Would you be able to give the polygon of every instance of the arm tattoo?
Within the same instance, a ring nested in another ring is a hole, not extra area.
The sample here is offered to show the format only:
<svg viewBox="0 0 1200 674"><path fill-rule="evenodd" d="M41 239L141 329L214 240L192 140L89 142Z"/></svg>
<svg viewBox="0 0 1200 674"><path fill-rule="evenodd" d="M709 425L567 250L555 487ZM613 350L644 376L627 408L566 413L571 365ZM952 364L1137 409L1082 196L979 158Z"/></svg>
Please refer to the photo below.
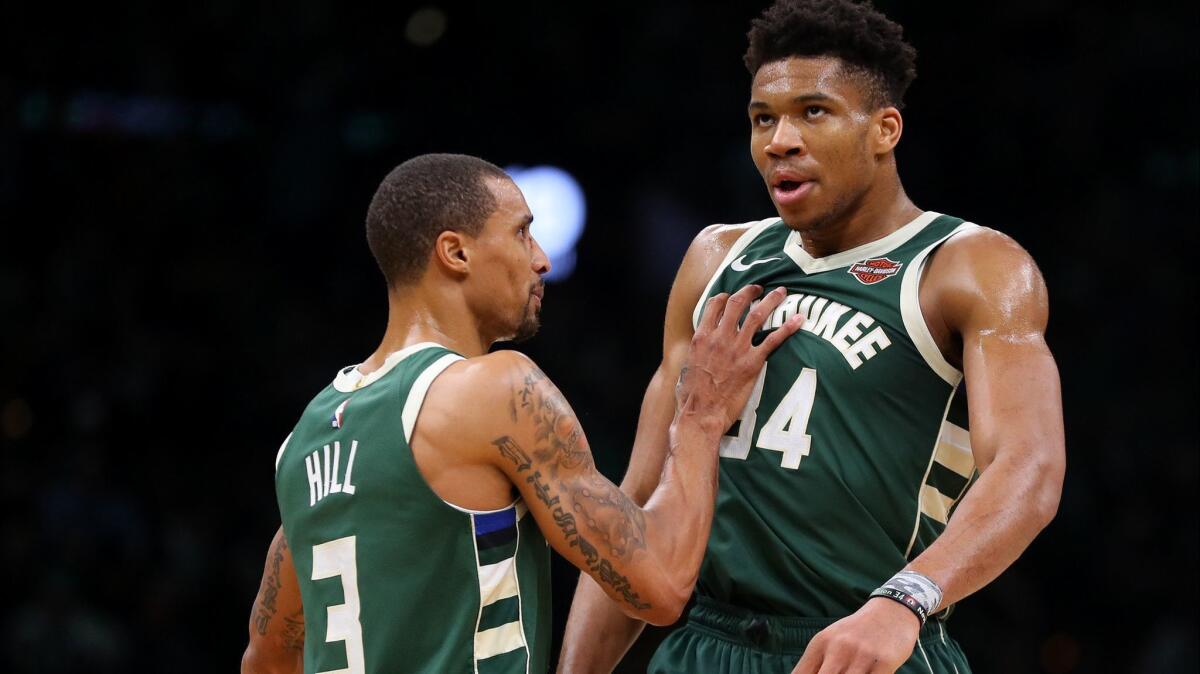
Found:
<svg viewBox="0 0 1200 674"><path fill-rule="evenodd" d="M519 473L527 473L524 480L532 486L539 501L548 508L570 547L578 548L592 574L610 587L628 603L639 611L650 607L633 589L629 581L599 549L596 543L606 548L609 556L622 561L630 559L635 551L645 548L645 515L630 499L595 470L589 447L577 421L563 397L539 369L534 368L520 378L521 386L513 392L511 406L534 423L536 444L528 454L511 436L501 436L492 441L504 457L513 463ZM578 529L581 520L589 537Z"/></svg>
<svg viewBox="0 0 1200 674"><path fill-rule="evenodd" d="M294 615L284 617L285 624L282 636L283 648L294 651L303 651L305 635L305 624L304 620L303 609L299 609Z"/></svg>
<svg viewBox="0 0 1200 674"><path fill-rule="evenodd" d="M260 591L260 597L255 610L255 622L257 631L261 635L267 634L268 627L277 610L276 602L281 585L280 574L280 568L287 545L286 538L281 537L279 546L272 549L272 554L268 569L264 576Z"/></svg>
<svg viewBox="0 0 1200 674"><path fill-rule="evenodd" d="M529 469L531 464L528 456L512 438L508 436L503 436L492 441L492 444L496 445L502 455L511 461L516 465L518 472Z"/></svg>
<svg viewBox="0 0 1200 674"><path fill-rule="evenodd" d="M538 444L533 453L540 461L549 463L552 476L557 476L558 467L570 468L591 467L592 460L589 448L566 402L540 369L534 368L524 376L524 386L519 393L522 409L531 416L536 428L536 437Z"/></svg>

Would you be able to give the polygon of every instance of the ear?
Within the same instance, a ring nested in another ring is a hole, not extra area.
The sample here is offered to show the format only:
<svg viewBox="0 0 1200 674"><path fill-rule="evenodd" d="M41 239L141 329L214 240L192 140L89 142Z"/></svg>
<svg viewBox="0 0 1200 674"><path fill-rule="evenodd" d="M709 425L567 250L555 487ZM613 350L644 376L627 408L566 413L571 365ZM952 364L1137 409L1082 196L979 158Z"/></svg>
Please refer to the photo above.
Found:
<svg viewBox="0 0 1200 674"><path fill-rule="evenodd" d="M901 138L903 127L903 121L901 113L896 107L886 106L875 113L874 138L874 153L879 156L889 153L895 148Z"/></svg>
<svg viewBox="0 0 1200 674"><path fill-rule="evenodd" d="M465 234L450 230L445 230L440 233L435 241L433 252L433 262L451 274L464 276L470 272L470 249L473 239Z"/></svg>

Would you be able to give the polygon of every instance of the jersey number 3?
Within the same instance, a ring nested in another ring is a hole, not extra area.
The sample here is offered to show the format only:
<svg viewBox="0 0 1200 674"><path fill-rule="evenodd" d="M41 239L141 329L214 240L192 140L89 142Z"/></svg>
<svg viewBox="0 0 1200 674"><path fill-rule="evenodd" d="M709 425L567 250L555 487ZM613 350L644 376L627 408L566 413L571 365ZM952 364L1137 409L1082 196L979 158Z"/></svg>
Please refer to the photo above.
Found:
<svg viewBox="0 0 1200 674"><path fill-rule="evenodd" d="M803 457L810 453L811 437L806 432L814 402L817 384L817 372L811 368L804 368L778 405L772 412L759 433L757 445L760 449L782 452L781 464L783 468L794 470L798 468ZM764 366L755 384L739 422L737 436L724 436L720 442L719 455L723 457L744 460L748 457L757 419L766 376L766 366Z"/></svg>
<svg viewBox="0 0 1200 674"><path fill-rule="evenodd" d="M326 643L345 641L347 668L337 670L329 670L319 674L362 674L365 670L362 631L360 620L360 602L357 581L356 536L349 536L313 546L313 565L312 580L340 577L344 599L344 603L327 607L327 620Z"/></svg>

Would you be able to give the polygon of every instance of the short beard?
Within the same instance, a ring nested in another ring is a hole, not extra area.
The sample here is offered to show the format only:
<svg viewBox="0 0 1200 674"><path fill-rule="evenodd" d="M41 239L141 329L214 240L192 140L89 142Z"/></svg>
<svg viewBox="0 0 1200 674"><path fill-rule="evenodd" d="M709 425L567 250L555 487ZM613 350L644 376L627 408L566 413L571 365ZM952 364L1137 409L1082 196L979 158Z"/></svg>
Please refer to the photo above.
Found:
<svg viewBox="0 0 1200 674"><path fill-rule="evenodd" d="M514 343L521 343L533 337L537 332L540 326L540 318L537 312L531 312L530 307L533 298L532 294L522 310L522 320L516 329L514 335L510 341Z"/></svg>

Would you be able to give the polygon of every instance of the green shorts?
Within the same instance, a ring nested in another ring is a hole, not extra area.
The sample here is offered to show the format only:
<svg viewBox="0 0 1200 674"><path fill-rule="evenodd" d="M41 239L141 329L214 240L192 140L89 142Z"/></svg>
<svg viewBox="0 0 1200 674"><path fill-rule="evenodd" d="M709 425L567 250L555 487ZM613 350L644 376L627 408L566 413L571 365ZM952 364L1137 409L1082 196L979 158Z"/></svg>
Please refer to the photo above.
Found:
<svg viewBox="0 0 1200 674"><path fill-rule="evenodd" d="M835 620L785 617L762 615L700 597L689 613L686 625L670 634L658 649L650 663L648 674L791 674L810 639ZM917 646L908 661L898 670L898 674L970 674L971 670L959 646L947 633L941 621L931 620L921 629Z"/></svg>

